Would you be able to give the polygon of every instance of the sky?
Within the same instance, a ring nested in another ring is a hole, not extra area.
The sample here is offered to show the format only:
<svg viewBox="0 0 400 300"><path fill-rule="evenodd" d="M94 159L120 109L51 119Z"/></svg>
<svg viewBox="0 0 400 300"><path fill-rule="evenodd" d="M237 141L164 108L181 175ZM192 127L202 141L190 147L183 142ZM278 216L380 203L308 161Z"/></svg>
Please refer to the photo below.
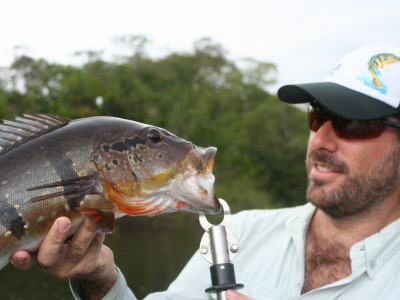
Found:
<svg viewBox="0 0 400 300"><path fill-rule="evenodd" d="M73 53L87 50L104 51L105 58L111 57L119 51L113 42L116 36L145 35L150 42L147 49L154 58L163 56L175 51L184 52L191 51L196 40L207 37L222 45L227 52L227 57L234 61L249 57L260 61L271 62L277 65L277 84L269 88L273 92L283 84L313 82L318 81L325 76L341 57L354 50L367 44L385 42L400 44L400 0L394 0L246 0L84 0L56 1L52 0L13 0L0 3L0 67L8 67L16 56L24 54L32 57L65 64L78 64L79 60Z"/></svg>

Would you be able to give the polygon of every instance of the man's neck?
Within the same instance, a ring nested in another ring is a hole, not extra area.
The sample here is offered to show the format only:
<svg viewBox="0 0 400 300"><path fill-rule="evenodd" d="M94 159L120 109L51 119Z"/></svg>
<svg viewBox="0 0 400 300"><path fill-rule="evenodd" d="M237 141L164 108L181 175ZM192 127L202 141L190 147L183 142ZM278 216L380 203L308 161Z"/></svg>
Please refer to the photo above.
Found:
<svg viewBox="0 0 400 300"><path fill-rule="evenodd" d="M305 293L309 291L334 282L350 275L351 273L351 264L349 256L350 243L339 234L332 232L326 235L320 233L320 226L314 215L314 216L306 236L305 257L305 278L302 293Z"/></svg>
<svg viewBox="0 0 400 300"><path fill-rule="evenodd" d="M312 219L309 227L308 234L312 234L317 240L329 240L335 243L339 243L345 245L349 248L354 244L379 231L387 225L384 220L380 220L377 216L369 218L368 217L338 218L333 218L322 211L317 209Z"/></svg>
<svg viewBox="0 0 400 300"><path fill-rule="evenodd" d="M321 210L317 208L310 223L309 232L313 232L317 236L329 238L330 240L343 243L351 247L355 243L364 239L378 232L394 221L400 218L400 195L393 195L395 196L372 207L365 211L356 215L339 217L333 217L325 213Z"/></svg>

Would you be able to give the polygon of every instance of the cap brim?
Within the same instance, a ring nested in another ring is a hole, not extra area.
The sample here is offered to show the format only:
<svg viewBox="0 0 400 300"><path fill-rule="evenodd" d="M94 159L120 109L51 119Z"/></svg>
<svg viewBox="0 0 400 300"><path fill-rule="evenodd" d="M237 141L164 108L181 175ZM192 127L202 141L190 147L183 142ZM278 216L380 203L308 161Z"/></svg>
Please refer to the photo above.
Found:
<svg viewBox="0 0 400 300"><path fill-rule="evenodd" d="M356 120L376 119L391 115L398 114L398 110L376 99L338 84L330 82L320 82L316 83L312 83L291 85L285 85L278 90L278 97L282 100L289 103L305 103L315 100L325 109L344 118Z"/></svg>

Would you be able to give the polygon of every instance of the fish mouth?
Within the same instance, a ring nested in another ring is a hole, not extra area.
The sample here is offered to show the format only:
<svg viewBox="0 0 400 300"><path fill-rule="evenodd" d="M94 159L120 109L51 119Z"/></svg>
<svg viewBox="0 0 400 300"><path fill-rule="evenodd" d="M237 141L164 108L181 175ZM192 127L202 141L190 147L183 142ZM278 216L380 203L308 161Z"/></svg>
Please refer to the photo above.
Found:
<svg viewBox="0 0 400 300"><path fill-rule="evenodd" d="M191 150L189 151L188 156L194 167L200 172L207 172L212 173L217 150L218 149L214 147L204 148L193 145Z"/></svg>
<svg viewBox="0 0 400 300"><path fill-rule="evenodd" d="M190 190L193 194L197 196L185 201L196 209L205 212L203 213L215 214L219 212L221 208L218 198L214 190L214 186L213 185L215 178L212 173L216 156L217 148L213 147L204 148L193 145L187 156L196 174L192 174L190 179L185 180L186 190Z"/></svg>
<svg viewBox="0 0 400 300"><path fill-rule="evenodd" d="M213 201L214 204L213 205L211 208L211 209L205 211L203 210L205 212L211 214L218 214L221 210L221 205L219 201L219 199L215 193L214 191L213 198L214 198Z"/></svg>
<svg viewBox="0 0 400 300"><path fill-rule="evenodd" d="M204 155L203 168L203 172L212 173L214 165L217 149L216 147L210 147L208 148L207 148ZM221 210L221 205L217 196L214 190L214 188L212 194L213 198L211 202L211 206L209 206L205 212L212 214L216 214L220 212Z"/></svg>
<svg viewBox="0 0 400 300"><path fill-rule="evenodd" d="M206 151L204 157L204 162L203 164L205 171L210 172L212 173L215 160L217 149L218 148L212 147L208 147Z"/></svg>
<svg viewBox="0 0 400 300"><path fill-rule="evenodd" d="M184 202L188 205L189 209L187 210L195 213L202 212L206 214L210 214L213 215L218 214L221 210L221 205L218 198L215 193L212 196L212 201L206 203L200 204L197 203L195 204L191 201Z"/></svg>

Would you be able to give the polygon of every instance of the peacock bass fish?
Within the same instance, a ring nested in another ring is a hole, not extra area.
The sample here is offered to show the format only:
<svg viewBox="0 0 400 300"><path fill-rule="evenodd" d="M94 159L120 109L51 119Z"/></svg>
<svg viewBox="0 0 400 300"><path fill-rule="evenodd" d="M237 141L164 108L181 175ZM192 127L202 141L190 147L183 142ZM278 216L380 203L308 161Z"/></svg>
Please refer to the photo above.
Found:
<svg viewBox="0 0 400 300"><path fill-rule="evenodd" d="M152 216L167 212L184 211L215 213L219 211L220 205L214 191L214 176L212 172L216 151L214 147L202 148L176 136L164 129L128 120L111 117L93 117L71 120L61 117L42 114L25 114L12 120L3 120L0 129L0 270L7 264L12 253L18 249L35 251L56 218L67 215L71 220L75 231L86 216L100 233L112 233L114 229L115 219L124 215L141 216Z"/></svg>
<svg viewBox="0 0 400 300"><path fill-rule="evenodd" d="M373 86L371 84L371 87L373 87L379 91L384 94L387 92L387 88L382 80L379 75L381 75L380 71L377 69L383 69L383 67L394 63L400 62L400 57L398 57L392 53L380 53L382 54L374 55L368 62L368 70L370 73L372 77L372 82Z"/></svg>

